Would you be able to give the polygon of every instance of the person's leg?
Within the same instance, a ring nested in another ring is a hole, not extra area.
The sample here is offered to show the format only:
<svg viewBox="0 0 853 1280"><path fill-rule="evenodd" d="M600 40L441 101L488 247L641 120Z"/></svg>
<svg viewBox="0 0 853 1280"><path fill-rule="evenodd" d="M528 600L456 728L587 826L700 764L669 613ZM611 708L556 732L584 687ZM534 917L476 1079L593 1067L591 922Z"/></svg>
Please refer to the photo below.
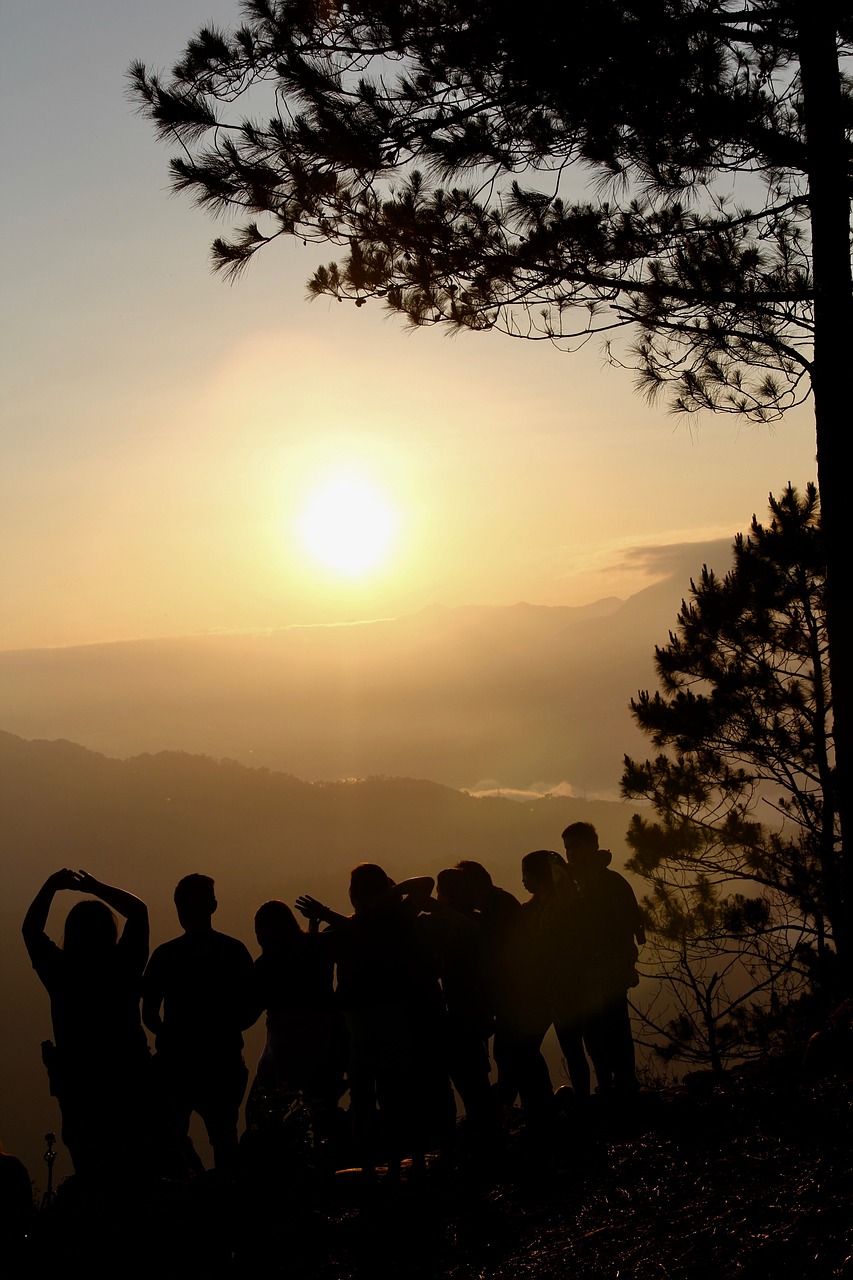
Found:
<svg viewBox="0 0 853 1280"><path fill-rule="evenodd" d="M639 1086L636 1074L634 1045L627 999L627 994L613 1001L606 1011L607 1035L609 1048L608 1052L613 1071L613 1085L615 1090L624 1093L636 1092Z"/></svg>
<svg viewBox="0 0 853 1280"><path fill-rule="evenodd" d="M451 1024L449 1042L449 1062L451 1078L463 1104L470 1135L476 1142L495 1137L499 1128L497 1101L490 1080L490 1063L486 1041L474 1030L457 1019Z"/></svg>
<svg viewBox="0 0 853 1280"><path fill-rule="evenodd" d="M192 1064L157 1053L152 1062L152 1086L155 1106L159 1111L158 1137L161 1142L165 1167L178 1177L199 1175L204 1172L204 1166L189 1136L189 1129L192 1112L195 1108L193 1099L194 1073Z"/></svg>
<svg viewBox="0 0 853 1280"><path fill-rule="evenodd" d="M555 1113L555 1106L551 1078L540 1046L547 1030L547 1027L518 1035L516 1054L516 1062L518 1073L519 1094L526 1121L530 1126L540 1129L551 1121Z"/></svg>
<svg viewBox="0 0 853 1280"><path fill-rule="evenodd" d="M494 1032L493 1055L497 1070L497 1101L502 1108L509 1109L514 1106L519 1093L518 1047L517 1038L505 1023L498 1021Z"/></svg>
<svg viewBox="0 0 853 1280"><path fill-rule="evenodd" d="M239 1149L237 1131L239 1112L248 1080L248 1069L241 1059L219 1065L212 1070L208 1068L205 1077L198 1081L198 1089L194 1107L204 1122L213 1152L215 1168L221 1172L231 1172L236 1168Z"/></svg>
<svg viewBox="0 0 853 1280"><path fill-rule="evenodd" d="M356 1010L346 1014L348 1042L347 1076L350 1100L349 1107L353 1145L357 1159L366 1174L374 1174L378 1156L378 1125L375 1056L373 1052L372 1010Z"/></svg>
<svg viewBox="0 0 853 1280"><path fill-rule="evenodd" d="M613 1066L610 1049L610 1040L607 1027L606 1011L598 1007L587 1009L583 1019L583 1041L593 1065L597 1087L596 1092L600 1094L611 1093L613 1086Z"/></svg>
<svg viewBox="0 0 853 1280"><path fill-rule="evenodd" d="M573 1091L578 1101L586 1101L590 1095L591 1083L590 1070L584 1049L582 1024L580 1018L573 1018L554 1025L560 1047L566 1062Z"/></svg>

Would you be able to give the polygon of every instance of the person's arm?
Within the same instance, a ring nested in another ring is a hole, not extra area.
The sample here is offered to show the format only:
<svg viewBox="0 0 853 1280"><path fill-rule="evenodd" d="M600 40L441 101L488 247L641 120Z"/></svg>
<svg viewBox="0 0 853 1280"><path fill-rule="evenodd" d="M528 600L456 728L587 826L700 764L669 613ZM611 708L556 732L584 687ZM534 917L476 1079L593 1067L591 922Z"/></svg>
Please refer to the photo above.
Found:
<svg viewBox="0 0 853 1280"><path fill-rule="evenodd" d="M323 922L335 929L350 926L351 922L350 918L335 912L309 895L301 895L295 902L296 909L311 922L315 920Z"/></svg>
<svg viewBox="0 0 853 1280"><path fill-rule="evenodd" d="M424 904L430 899L435 883L434 878L430 876L420 876L410 878L394 885L388 890L391 894L405 901L415 904ZM427 909L424 905L419 909Z"/></svg>
<svg viewBox="0 0 853 1280"><path fill-rule="evenodd" d="M161 948L157 948L153 954L144 972L142 983L142 1003L141 1010L143 1022L146 1028L156 1036L163 1030L161 1011L164 995L159 954Z"/></svg>
<svg viewBox="0 0 853 1280"><path fill-rule="evenodd" d="M630 901L633 920L632 935L638 947L646 943L645 920L644 913L629 882L623 878L627 890L626 899Z"/></svg>
<svg viewBox="0 0 853 1280"><path fill-rule="evenodd" d="M82 892L94 894L110 907L129 921L133 920L148 925L148 910L145 903L127 891L100 881L83 869L71 874L76 882L71 886Z"/></svg>
<svg viewBox="0 0 853 1280"><path fill-rule="evenodd" d="M36 895L26 913L22 926L23 939L32 958L34 948L37 948L45 936L47 921L54 896L59 890L76 888L76 873L66 868L53 873L45 882Z"/></svg>
<svg viewBox="0 0 853 1280"><path fill-rule="evenodd" d="M237 1018L240 1030L244 1031L254 1025L266 1008L266 1001L262 994L256 967L247 948L240 944L241 950L236 972L238 997L237 1004Z"/></svg>
<svg viewBox="0 0 853 1280"><path fill-rule="evenodd" d="M141 974L148 959L149 945L149 919L147 906L144 902L127 891L100 881L83 869L75 873L76 881L74 887L81 892L91 894L99 898L112 909L125 918L126 922L119 940L124 961Z"/></svg>
<svg viewBox="0 0 853 1280"><path fill-rule="evenodd" d="M440 921L455 935L469 934L473 931L474 925L471 917L448 904L430 896L426 896L418 899L420 910L425 913Z"/></svg>
<svg viewBox="0 0 853 1280"><path fill-rule="evenodd" d="M390 900L398 902L405 913L416 918L421 912L430 910L431 896L434 885L434 878L427 876L413 877L389 887L388 894Z"/></svg>

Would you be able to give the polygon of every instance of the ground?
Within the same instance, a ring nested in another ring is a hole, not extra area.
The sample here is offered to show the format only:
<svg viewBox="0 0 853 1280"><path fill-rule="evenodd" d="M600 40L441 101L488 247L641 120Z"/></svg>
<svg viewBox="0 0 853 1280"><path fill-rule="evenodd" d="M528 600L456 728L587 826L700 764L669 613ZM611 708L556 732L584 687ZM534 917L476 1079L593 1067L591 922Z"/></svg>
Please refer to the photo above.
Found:
<svg viewBox="0 0 853 1280"><path fill-rule="evenodd" d="M826 1280L853 1275L853 1077L840 1073L809 1084L771 1071L717 1082L699 1076L690 1087L641 1094L631 1105L613 1109L595 1098L590 1123L580 1123L571 1110L545 1139L534 1142L520 1124L503 1152L486 1161L463 1162L451 1170L433 1162L421 1180L406 1170L399 1185L382 1180L366 1189L357 1173L342 1173L317 1180L286 1175L284 1155L239 1185L209 1177L191 1189L135 1189L127 1182L88 1196L70 1186L41 1223L28 1274L39 1276L77 1259L90 1275L286 1276L291 1280L381 1280L390 1276L426 1280L514 1280L580 1277L584 1280L728 1280Z"/></svg>

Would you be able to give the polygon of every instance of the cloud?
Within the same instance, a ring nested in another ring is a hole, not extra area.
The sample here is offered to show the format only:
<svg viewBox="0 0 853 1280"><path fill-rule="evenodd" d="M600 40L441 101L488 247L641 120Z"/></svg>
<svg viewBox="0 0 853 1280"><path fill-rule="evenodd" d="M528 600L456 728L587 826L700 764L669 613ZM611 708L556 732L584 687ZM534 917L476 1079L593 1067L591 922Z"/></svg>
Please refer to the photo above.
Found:
<svg viewBox="0 0 853 1280"><path fill-rule="evenodd" d="M642 572L655 579L693 577L698 575L703 564L707 564L719 572L727 571L731 563L732 536L723 538L686 542L681 541L663 544L647 545L636 545L624 548L619 559L612 567L619 570L629 569Z"/></svg>
<svg viewBox="0 0 853 1280"><path fill-rule="evenodd" d="M501 786L498 780L489 778L481 780L472 787L459 789L464 793L476 798L504 798L522 803L549 798L568 798L573 799L617 801L621 798L618 791L586 791L578 789L565 779L559 783L533 782L527 788Z"/></svg>

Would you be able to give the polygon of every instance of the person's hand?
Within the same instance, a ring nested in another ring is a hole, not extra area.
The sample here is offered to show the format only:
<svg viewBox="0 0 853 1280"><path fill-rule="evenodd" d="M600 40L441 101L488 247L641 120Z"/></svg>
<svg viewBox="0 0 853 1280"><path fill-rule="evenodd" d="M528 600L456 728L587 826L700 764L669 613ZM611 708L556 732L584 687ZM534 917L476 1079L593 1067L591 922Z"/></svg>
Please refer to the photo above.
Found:
<svg viewBox="0 0 853 1280"><path fill-rule="evenodd" d="M96 893L100 887L99 882L91 874L84 870L79 870L71 873L75 878L75 888L82 892Z"/></svg>
<svg viewBox="0 0 853 1280"><path fill-rule="evenodd" d="M67 867L57 871L50 876L48 882L51 888L56 890L65 889L73 889L77 888L77 873Z"/></svg>
<svg viewBox="0 0 853 1280"><path fill-rule="evenodd" d="M328 908L310 895L302 895L296 899L295 904L296 909L305 917L310 920L321 920L328 915Z"/></svg>

